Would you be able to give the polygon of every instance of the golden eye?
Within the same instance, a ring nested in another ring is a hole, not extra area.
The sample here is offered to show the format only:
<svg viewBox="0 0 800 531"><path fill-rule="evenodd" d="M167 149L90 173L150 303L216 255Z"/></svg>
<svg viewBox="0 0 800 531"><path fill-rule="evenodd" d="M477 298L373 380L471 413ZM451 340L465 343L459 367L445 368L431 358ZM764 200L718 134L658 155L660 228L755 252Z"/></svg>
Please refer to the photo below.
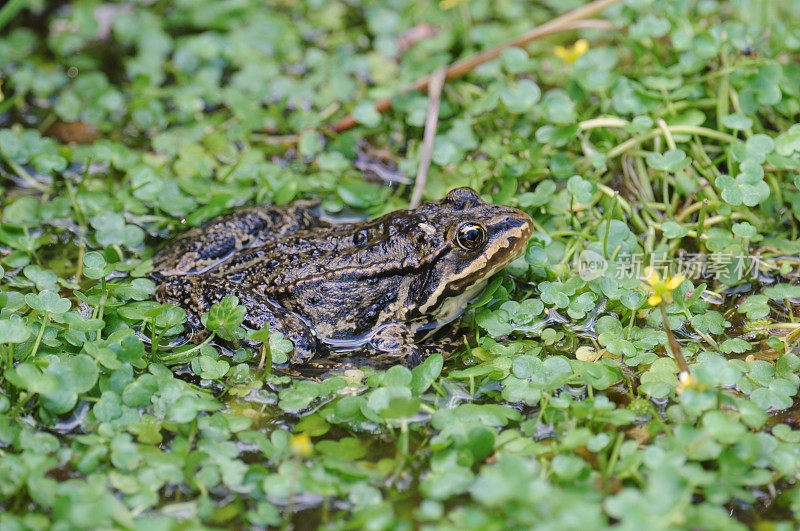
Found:
<svg viewBox="0 0 800 531"><path fill-rule="evenodd" d="M456 240L457 244L463 249L468 250L474 250L483 245L486 241L486 231L482 225L473 222L464 223L457 231Z"/></svg>

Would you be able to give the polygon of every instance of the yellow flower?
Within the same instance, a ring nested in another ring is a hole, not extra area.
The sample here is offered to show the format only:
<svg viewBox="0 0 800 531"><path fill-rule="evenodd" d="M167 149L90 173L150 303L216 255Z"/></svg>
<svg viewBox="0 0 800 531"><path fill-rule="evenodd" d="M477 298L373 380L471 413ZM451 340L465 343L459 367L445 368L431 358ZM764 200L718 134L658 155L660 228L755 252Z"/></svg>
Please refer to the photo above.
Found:
<svg viewBox="0 0 800 531"><path fill-rule="evenodd" d="M576 349L575 355L577 360L588 362L593 362L600 358L602 353L598 353L593 347L589 346L581 346Z"/></svg>
<svg viewBox="0 0 800 531"><path fill-rule="evenodd" d="M668 303L672 302L672 292L682 283L685 278L685 274L679 274L675 276L662 279L654 268L648 266L644 272L643 281L650 287L651 294L647 302L652 306L658 306L663 300Z"/></svg>
<svg viewBox="0 0 800 531"><path fill-rule="evenodd" d="M678 376L679 382L676 388L677 395L683 392L687 389L694 386L695 383L690 374L686 371L681 371Z"/></svg>
<svg viewBox="0 0 800 531"><path fill-rule="evenodd" d="M310 438L307 433L300 433L292 437L289 445L291 453L296 456L303 457L307 457L311 455L313 448Z"/></svg>
<svg viewBox="0 0 800 531"><path fill-rule="evenodd" d="M439 3L439 8L445 10L450 9L457 6L465 1L466 0L441 0Z"/></svg>
<svg viewBox="0 0 800 531"><path fill-rule="evenodd" d="M589 44L587 40L583 39L579 39L569 48L562 46L556 46L553 51L554 55L555 55L567 63L572 63L589 49Z"/></svg>

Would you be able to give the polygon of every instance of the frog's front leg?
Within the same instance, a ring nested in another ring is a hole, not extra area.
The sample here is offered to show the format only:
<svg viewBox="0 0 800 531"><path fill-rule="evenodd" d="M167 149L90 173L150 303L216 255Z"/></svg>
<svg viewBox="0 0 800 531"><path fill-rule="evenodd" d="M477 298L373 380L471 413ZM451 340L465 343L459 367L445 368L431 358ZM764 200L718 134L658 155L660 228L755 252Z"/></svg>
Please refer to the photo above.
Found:
<svg viewBox="0 0 800 531"><path fill-rule="evenodd" d="M366 354L377 359L383 359L397 361L408 367L412 368L423 362L426 357L423 351L414 341L414 333L409 327L398 323L390 323L378 329L366 347Z"/></svg>
<svg viewBox="0 0 800 531"><path fill-rule="evenodd" d="M313 204L309 202L296 202L289 206L280 207L261 206L244 209L233 213L215 218L198 227L190 229L172 241L153 258L154 274L159 277L200 273L209 269L239 250L263 244L273 239L300 230L327 225L309 211Z"/></svg>
<svg viewBox="0 0 800 531"><path fill-rule="evenodd" d="M156 289L155 299L162 304L172 304L183 307L187 312L187 321L192 332L199 332L204 328L200 319L201 315L209 311L211 305L218 303L227 295L235 295L248 310L242 325L248 328L258 330L268 325L270 332L279 332L295 346L289 360L289 364L303 364L313 358L317 348L316 338L310 326L298 315L284 308L268 298L238 289L237 285L221 279L205 279L197 275L180 275L164 279Z"/></svg>

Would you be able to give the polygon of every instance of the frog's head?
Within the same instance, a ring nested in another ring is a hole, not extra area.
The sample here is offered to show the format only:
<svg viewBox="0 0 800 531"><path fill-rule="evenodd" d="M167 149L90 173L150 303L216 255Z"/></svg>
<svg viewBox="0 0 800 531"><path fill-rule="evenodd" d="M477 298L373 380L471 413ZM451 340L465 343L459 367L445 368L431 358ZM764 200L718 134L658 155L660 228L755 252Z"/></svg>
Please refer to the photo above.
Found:
<svg viewBox="0 0 800 531"><path fill-rule="evenodd" d="M417 294L417 312L442 322L453 318L460 313L468 300L477 296L488 278L524 253L532 230L532 220L526 213L514 208L484 202L475 191L469 188L458 188L450 192L442 200L426 203L417 210L427 221L421 223L421 230L430 233L431 239L437 241L437 258L430 263Z"/></svg>

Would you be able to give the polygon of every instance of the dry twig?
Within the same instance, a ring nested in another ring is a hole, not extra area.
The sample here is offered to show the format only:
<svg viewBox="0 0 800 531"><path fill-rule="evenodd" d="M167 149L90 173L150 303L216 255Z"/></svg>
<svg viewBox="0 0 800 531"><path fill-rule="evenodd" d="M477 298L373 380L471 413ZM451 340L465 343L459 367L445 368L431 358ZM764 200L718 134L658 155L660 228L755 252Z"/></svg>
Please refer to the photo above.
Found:
<svg viewBox="0 0 800 531"><path fill-rule="evenodd" d="M591 3L555 18L509 41L451 64L447 69L445 79L450 80L463 76L478 66L496 58L506 49L512 47L521 47L536 39L562 31L586 28L609 27L607 21L583 20L600 12L606 8L619 2L621 0L596 0ZM432 80L433 74L430 74L401 89L400 94L413 90L423 91L427 89ZM352 115L348 115L330 127L335 132L341 132L354 127L357 123ZM392 107L392 97L386 97L375 103L375 107L378 112L383 113Z"/></svg>
<svg viewBox="0 0 800 531"><path fill-rule="evenodd" d="M443 67L434 72L431 76L431 81L428 87L429 100L425 125L423 140L423 144L420 161L413 191L410 202L410 208L416 208L420 204L427 180L428 171L430 166L438 122L441 94L445 79L447 69Z"/></svg>

